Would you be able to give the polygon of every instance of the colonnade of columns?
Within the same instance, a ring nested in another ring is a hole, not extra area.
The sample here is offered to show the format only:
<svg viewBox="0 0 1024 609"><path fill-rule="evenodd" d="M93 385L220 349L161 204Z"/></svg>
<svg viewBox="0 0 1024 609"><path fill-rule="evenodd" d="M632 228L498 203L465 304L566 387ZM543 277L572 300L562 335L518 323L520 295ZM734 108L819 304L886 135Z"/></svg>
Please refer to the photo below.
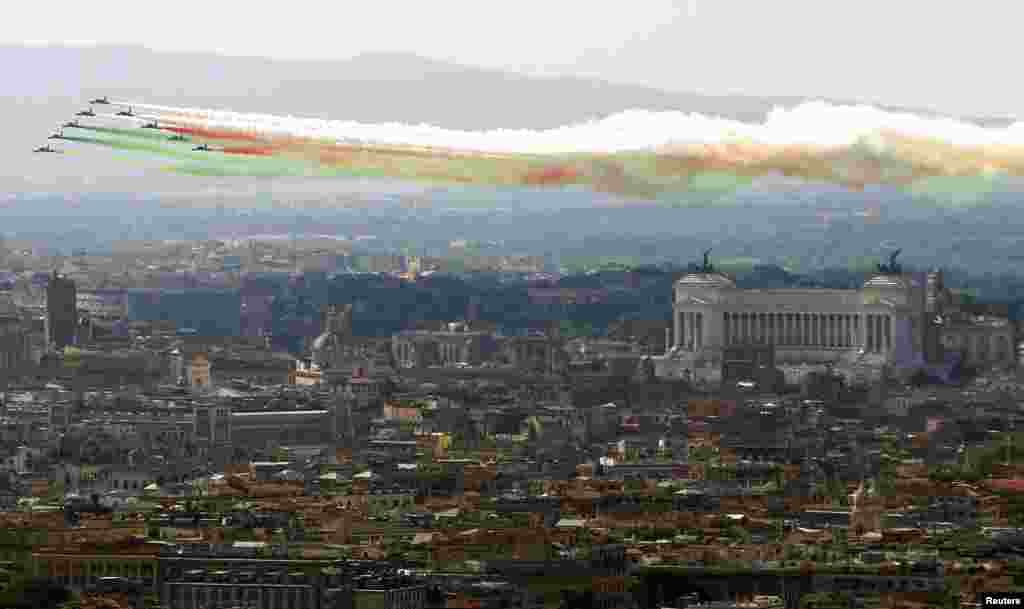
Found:
<svg viewBox="0 0 1024 609"><path fill-rule="evenodd" d="M893 344L893 321L891 315L879 314L781 313L738 313L724 312L723 316L724 344L733 344L749 342L784 346L827 348L846 348L863 347L869 352L879 353L890 350Z"/></svg>
<svg viewBox="0 0 1024 609"><path fill-rule="evenodd" d="M861 347L871 353L888 352L893 346L893 316L886 314L779 313L754 313L722 312L722 345L740 344L749 342L791 347L832 348L852 348ZM692 311L677 311L674 324L676 348L688 351L698 351L705 346L706 317L703 313Z"/></svg>
<svg viewBox="0 0 1024 609"><path fill-rule="evenodd" d="M704 326L705 320L703 312L685 311L677 311L675 315L674 333L675 339L674 343L677 348L689 351L693 351L700 350L704 345Z"/></svg>

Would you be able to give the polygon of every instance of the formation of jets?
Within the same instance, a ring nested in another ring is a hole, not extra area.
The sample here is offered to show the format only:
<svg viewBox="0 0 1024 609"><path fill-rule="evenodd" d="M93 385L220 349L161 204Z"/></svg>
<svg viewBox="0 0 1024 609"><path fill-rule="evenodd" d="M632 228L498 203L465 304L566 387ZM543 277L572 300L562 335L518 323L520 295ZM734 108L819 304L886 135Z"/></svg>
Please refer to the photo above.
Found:
<svg viewBox="0 0 1024 609"><path fill-rule="evenodd" d="M75 116L88 117L97 117L92 105L113 105L107 96L90 100L88 109L77 112ZM48 139L65 139L62 128L85 128L76 118L65 123L57 132L50 135ZM64 152L47 145L35 148L34 152L45 153L59 153ZM130 117L135 117L132 106L126 108L116 112L115 116ZM168 141L184 142L190 139L179 132L169 136ZM155 119L144 124L140 128L159 130L163 130ZM194 151L214 151L206 144L202 144L193 148Z"/></svg>

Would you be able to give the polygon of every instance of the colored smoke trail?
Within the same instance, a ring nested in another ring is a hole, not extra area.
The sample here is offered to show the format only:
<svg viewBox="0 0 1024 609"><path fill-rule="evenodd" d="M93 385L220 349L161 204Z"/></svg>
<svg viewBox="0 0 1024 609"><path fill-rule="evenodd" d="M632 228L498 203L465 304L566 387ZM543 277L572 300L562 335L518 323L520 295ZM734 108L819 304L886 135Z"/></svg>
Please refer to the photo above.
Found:
<svg viewBox="0 0 1024 609"><path fill-rule="evenodd" d="M163 130L184 135L214 140L226 140L233 141L237 140L250 141L258 141L261 139L256 135L221 129L207 129L196 127L190 127L170 125L165 127L161 127Z"/></svg>
<svg viewBox="0 0 1024 609"><path fill-rule="evenodd" d="M83 125L75 129L79 129L112 136L128 138L135 138L145 140L153 141L172 142L169 139L170 135L159 130L155 130L136 128L124 128L108 127L88 125Z"/></svg>
<svg viewBox="0 0 1024 609"><path fill-rule="evenodd" d="M243 132L356 141L392 145L424 146L484 152L553 154L592 153L602 154L646 150L654 151L678 145L695 144L713 145L731 143L772 147L808 147L813 150L848 147L879 134L899 134L906 137L944 141L956 147L1024 146L1024 123L1016 123L1004 128L986 128L953 119L923 117L907 113L888 112L869 106L836 106L821 102L808 102L790 109L778 108L771 111L763 124L753 124L694 113L629 110L598 120L546 130L498 129L483 131L459 131L428 125L411 125L396 123L376 124L236 112L221 110L160 106L126 101L131 105L212 129L238 130Z"/></svg>
<svg viewBox="0 0 1024 609"><path fill-rule="evenodd" d="M191 175L255 176L353 176L409 179L428 182L586 189L677 204L683 193L714 197L751 187L759 178L780 176L797 180L839 184L857 189L873 184L895 185L927 197L944 195L944 180L956 178L954 191L966 193L988 193L1003 176L1024 175L1024 127L1018 123L1005 128L985 128L949 119L932 119L862 107L839 107L818 102L773 111L761 125L679 112L626 111L597 121L540 131L519 130L457 131L428 126L392 124L380 125L162 106L131 102L138 117L120 119L135 122L156 120L161 131L132 128L91 128L103 136L102 145L157 154L188 163L172 165L174 171ZM166 142L169 133L182 134L212 147L210 152L191 152L191 143Z"/></svg>

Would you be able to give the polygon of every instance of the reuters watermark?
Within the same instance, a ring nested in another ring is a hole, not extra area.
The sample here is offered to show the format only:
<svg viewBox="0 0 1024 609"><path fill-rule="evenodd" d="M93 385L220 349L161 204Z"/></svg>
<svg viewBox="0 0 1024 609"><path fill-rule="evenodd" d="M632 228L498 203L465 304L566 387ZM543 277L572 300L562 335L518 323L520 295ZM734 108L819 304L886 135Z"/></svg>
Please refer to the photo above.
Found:
<svg viewBox="0 0 1024 609"><path fill-rule="evenodd" d="M1024 593L979 593L977 596L977 603L979 607L1024 607Z"/></svg>

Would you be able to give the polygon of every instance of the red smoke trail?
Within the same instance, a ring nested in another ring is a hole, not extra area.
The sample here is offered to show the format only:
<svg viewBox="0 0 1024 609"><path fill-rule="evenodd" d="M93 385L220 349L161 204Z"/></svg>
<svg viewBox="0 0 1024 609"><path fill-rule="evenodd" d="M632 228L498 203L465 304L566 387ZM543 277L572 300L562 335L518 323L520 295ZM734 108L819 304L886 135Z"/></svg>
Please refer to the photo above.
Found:
<svg viewBox="0 0 1024 609"><path fill-rule="evenodd" d="M253 134L220 129L210 129L194 127L175 127L169 126L160 128L176 133L211 139L253 141L261 141L260 137Z"/></svg>
<svg viewBox="0 0 1024 609"><path fill-rule="evenodd" d="M524 180L527 184L540 185L546 185L562 183L576 179L579 175L578 171L572 166L558 165L554 165L531 171L525 176Z"/></svg>

